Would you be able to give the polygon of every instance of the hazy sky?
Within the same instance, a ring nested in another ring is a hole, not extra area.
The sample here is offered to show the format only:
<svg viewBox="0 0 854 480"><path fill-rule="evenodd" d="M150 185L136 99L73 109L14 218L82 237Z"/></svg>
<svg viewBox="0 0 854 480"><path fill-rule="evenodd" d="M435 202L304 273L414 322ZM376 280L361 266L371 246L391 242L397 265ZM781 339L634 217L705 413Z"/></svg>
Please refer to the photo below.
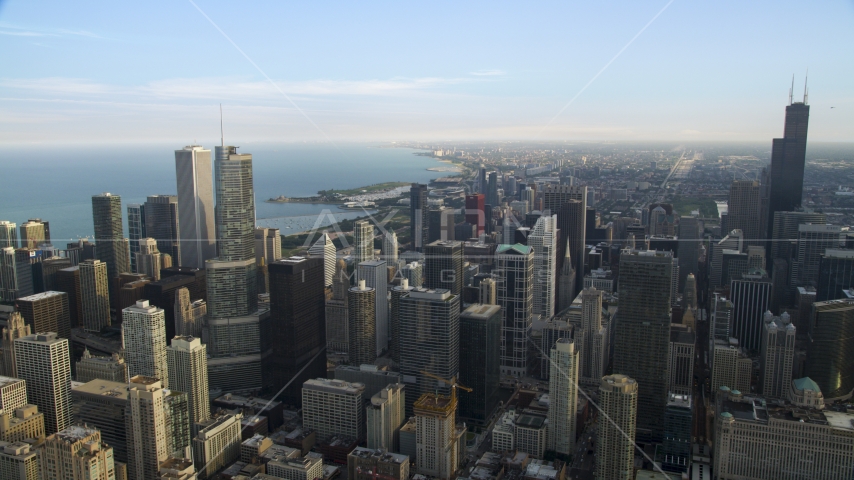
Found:
<svg viewBox="0 0 854 480"><path fill-rule="evenodd" d="M854 141L854 1L718 1L679 0L546 2L283 2L184 0L135 2L109 1L0 0L0 143L186 141L218 137L220 101L225 112L226 137L242 141L514 139L609 140L765 140L782 135L784 109L793 72L797 100L802 97L805 71L809 68L810 140Z"/></svg>

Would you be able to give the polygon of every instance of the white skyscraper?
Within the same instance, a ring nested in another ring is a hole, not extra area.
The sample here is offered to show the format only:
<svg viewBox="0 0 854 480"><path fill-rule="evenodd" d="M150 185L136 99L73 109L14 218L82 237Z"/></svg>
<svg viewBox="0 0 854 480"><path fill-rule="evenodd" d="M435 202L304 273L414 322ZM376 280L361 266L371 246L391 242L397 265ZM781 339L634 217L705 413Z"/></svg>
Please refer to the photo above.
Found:
<svg viewBox="0 0 854 480"><path fill-rule="evenodd" d="M533 248L520 244L514 245L499 245L496 251L496 266L493 272L497 277L497 303L504 311L504 321L502 329L501 358L501 374L517 376L527 375L528 339L532 323L533 307L533 277L534 255Z"/></svg>
<svg viewBox="0 0 854 480"><path fill-rule="evenodd" d="M399 246L397 236L393 230L388 230L384 236L382 246L382 252L383 258L389 266L397 267L399 258L398 253Z"/></svg>
<svg viewBox="0 0 854 480"><path fill-rule="evenodd" d="M323 258L324 263L325 281L324 285L328 286L332 285L336 268L336 249L331 239L325 230L316 242L309 248L308 252L310 256Z"/></svg>
<svg viewBox="0 0 854 480"><path fill-rule="evenodd" d="M135 259L137 272L147 275L154 281L160 280L160 271L162 267L162 261L161 254L157 245L157 241L153 238L141 238L138 243L139 252L136 255Z"/></svg>
<svg viewBox="0 0 854 480"><path fill-rule="evenodd" d="M26 381L29 403L36 405L44 415L46 433L51 434L62 430L69 426L71 421L71 383L70 352L68 340L57 337L56 333L49 332L30 335L14 340L18 377Z"/></svg>
<svg viewBox="0 0 854 480"><path fill-rule="evenodd" d="M139 480L144 479L156 478L160 463L166 460L170 452L168 450L166 409L164 403L165 392L158 379L142 376L131 377L128 387L128 408L130 415L130 424L127 429L128 445L128 472L130 478Z"/></svg>
<svg viewBox="0 0 854 480"><path fill-rule="evenodd" d="M603 377L600 386L600 406L604 415L610 420L600 423L597 433L597 450L598 454L596 476L596 480L632 480L634 476L634 457L638 392L638 385L636 381L624 375L616 374Z"/></svg>
<svg viewBox="0 0 854 480"><path fill-rule="evenodd" d="M175 152L178 201L181 265L185 267L204 269L206 260L216 257L213 184L212 177L211 152L196 144Z"/></svg>
<svg viewBox="0 0 854 480"><path fill-rule="evenodd" d="M259 262L263 257L265 260L265 264L269 265L282 257L281 250L281 238L279 229L275 228L256 227L254 231L256 262Z"/></svg>
<svg viewBox="0 0 854 480"><path fill-rule="evenodd" d="M366 261L372 261L374 258L374 226L368 221L361 220L354 223L354 252L355 264L358 265Z"/></svg>
<svg viewBox="0 0 854 480"><path fill-rule="evenodd" d="M188 394L189 405L190 423L194 424L206 420L210 417L210 407L208 389L207 366L207 356L206 345L202 344L199 338L188 336L175 336L167 350L167 359L171 388Z"/></svg>
<svg viewBox="0 0 854 480"><path fill-rule="evenodd" d="M303 426L314 430L319 438L327 438L332 435L339 434L354 438L361 438L364 427L364 411L363 397L366 385L359 383L351 383L343 381L319 378L309 380L304 383L302 391L303 411Z"/></svg>
<svg viewBox="0 0 854 480"><path fill-rule="evenodd" d="M405 394L403 384L390 384L371 397L370 403L366 406L367 448L374 449L382 449L388 451L398 451L399 445L399 429L405 422Z"/></svg>
<svg viewBox="0 0 854 480"><path fill-rule="evenodd" d="M0 222L0 249L9 247L14 248L18 248L18 241L16 231L16 223L4 220Z"/></svg>
<svg viewBox="0 0 854 480"><path fill-rule="evenodd" d="M460 439L457 434L456 425L456 410L457 402L454 393L450 397L429 393L421 396L414 404L414 412L416 419L416 457L417 473L433 478L448 479L452 478L458 466L459 458L457 444Z"/></svg>
<svg viewBox="0 0 854 480"><path fill-rule="evenodd" d="M148 300L138 300L135 305L124 309L122 313L122 343L125 350L125 359L128 366L129 376L133 377L138 375L155 378L161 381L164 388L169 388L166 348L165 317L164 310L150 305Z"/></svg>
<svg viewBox="0 0 854 480"><path fill-rule="evenodd" d="M358 266L358 279L365 281L366 287L374 288L376 292L375 298L376 332L376 354L379 355L384 351L388 349L389 327L388 314L389 305L387 284L388 280L387 265L385 261L379 260L363 261Z"/></svg>
<svg viewBox="0 0 854 480"><path fill-rule="evenodd" d="M541 318L546 319L554 315L555 311L555 269L557 249L557 215L539 217L528 237L528 245L534 249L533 290L533 313L541 315Z"/></svg>
<svg viewBox="0 0 854 480"><path fill-rule="evenodd" d="M577 405L578 396L579 353L573 340L566 338L559 338L551 351L551 363L549 379L549 399L547 448L558 453L567 455L572 454L575 443Z"/></svg>

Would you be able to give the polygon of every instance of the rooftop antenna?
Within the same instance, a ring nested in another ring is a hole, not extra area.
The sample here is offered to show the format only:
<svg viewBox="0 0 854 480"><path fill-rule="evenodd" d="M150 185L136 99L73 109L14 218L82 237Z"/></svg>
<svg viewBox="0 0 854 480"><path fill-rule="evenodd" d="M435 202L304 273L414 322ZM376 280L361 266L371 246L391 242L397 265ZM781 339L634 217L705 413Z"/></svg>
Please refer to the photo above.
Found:
<svg viewBox="0 0 854 480"><path fill-rule="evenodd" d="M789 98L789 105L792 105L793 101L793 95L794 77L794 73L793 75L792 82L792 86L790 87Z"/></svg>
<svg viewBox="0 0 854 480"><path fill-rule="evenodd" d="M222 107L220 102L221 130L221 147L224 147L224 141L223 126L223 122ZM790 96L791 98L791 93Z"/></svg>
<svg viewBox="0 0 854 480"><path fill-rule="evenodd" d="M807 87L808 73L808 68L805 77L805 84L803 100L804 105L807 105L808 99L808 91Z"/></svg>

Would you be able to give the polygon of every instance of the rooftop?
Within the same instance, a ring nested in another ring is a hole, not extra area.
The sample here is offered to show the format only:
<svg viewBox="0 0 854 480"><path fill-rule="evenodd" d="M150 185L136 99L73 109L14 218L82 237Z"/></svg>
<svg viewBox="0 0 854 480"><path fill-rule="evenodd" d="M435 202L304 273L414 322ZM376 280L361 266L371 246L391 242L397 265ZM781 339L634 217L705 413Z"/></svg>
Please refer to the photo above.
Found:
<svg viewBox="0 0 854 480"><path fill-rule="evenodd" d="M68 294L64 292L52 291L45 291L47 292L38 293L36 294L18 298L18 300L32 302L51 298L60 297Z"/></svg>
<svg viewBox="0 0 854 480"><path fill-rule="evenodd" d="M97 429L84 426L72 425L61 431L56 433L56 437L63 441L72 443L83 439L88 436L100 432Z"/></svg>
<svg viewBox="0 0 854 480"><path fill-rule="evenodd" d="M517 427L521 427L531 429L538 429L543 428L547 418L537 415L523 414L516 419L515 423Z"/></svg>
<svg viewBox="0 0 854 480"><path fill-rule="evenodd" d="M13 384L24 382L24 380L16 378L3 376L0 376L0 388Z"/></svg>
<svg viewBox="0 0 854 480"><path fill-rule="evenodd" d="M349 454L361 458L371 458L378 457L382 462L401 464L409 461L409 457L405 455L393 453L381 450L377 450L361 447L357 447Z"/></svg>
<svg viewBox="0 0 854 480"><path fill-rule="evenodd" d="M323 378L307 380L303 385L303 389L308 388L314 390L318 390L325 391L329 393L333 393L340 394L344 393L352 395L360 394L364 393L365 385L354 381L353 383L340 380L327 379Z"/></svg>

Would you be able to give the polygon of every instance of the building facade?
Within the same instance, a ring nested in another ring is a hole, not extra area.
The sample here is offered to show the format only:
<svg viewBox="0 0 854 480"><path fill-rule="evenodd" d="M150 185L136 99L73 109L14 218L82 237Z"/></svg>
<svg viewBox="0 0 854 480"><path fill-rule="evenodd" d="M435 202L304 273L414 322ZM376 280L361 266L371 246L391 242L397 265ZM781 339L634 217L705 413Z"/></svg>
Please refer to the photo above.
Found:
<svg viewBox="0 0 854 480"><path fill-rule="evenodd" d="M133 306L122 310L122 344L125 351L125 359L130 377L141 376L156 378L161 381L164 388L169 388L168 366L166 350L167 344L165 325L165 312L161 309L150 305L148 300L140 300Z"/></svg>

